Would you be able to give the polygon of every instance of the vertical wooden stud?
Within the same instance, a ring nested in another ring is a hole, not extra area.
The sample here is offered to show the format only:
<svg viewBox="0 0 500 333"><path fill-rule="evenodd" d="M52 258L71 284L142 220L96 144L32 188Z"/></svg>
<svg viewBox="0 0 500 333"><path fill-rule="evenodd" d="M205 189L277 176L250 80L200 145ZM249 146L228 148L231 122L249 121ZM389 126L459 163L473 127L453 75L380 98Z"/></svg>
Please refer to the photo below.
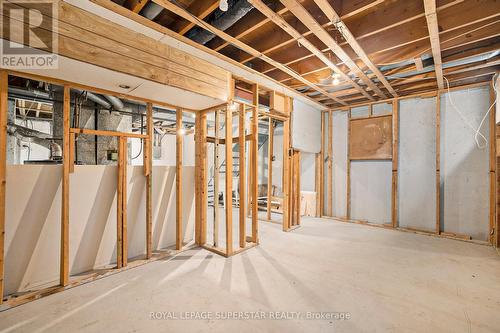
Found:
<svg viewBox="0 0 500 333"><path fill-rule="evenodd" d="M75 133L70 133L70 150L69 155L70 153L69 162L69 173L74 173L75 157L75 147L76 141L75 143L76 137Z"/></svg>
<svg viewBox="0 0 500 333"><path fill-rule="evenodd" d="M225 151L226 167L225 190L226 212L225 211L226 233L226 255L229 256L233 253L233 249L232 220L232 191L233 165L232 142L232 114L231 107L228 106L225 115Z"/></svg>
<svg viewBox="0 0 500 333"><path fill-rule="evenodd" d="M333 115L332 111L328 111L328 151L327 174L327 216L333 216Z"/></svg>
<svg viewBox="0 0 500 333"><path fill-rule="evenodd" d="M316 201L315 217L320 217L320 189L321 189L320 182L320 167L321 155L322 154L319 153L315 154L315 183Z"/></svg>
<svg viewBox="0 0 500 333"><path fill-rule="evenodd" d="M121 137L118 137L118 158L117 165L118 163L117 172L117 268L123 268L123 230L122 225L123 219L123 146Z"/></svg>
<svg viewBox="0 0 500 333"><path fill-rule="evenodd" d="M126 267L128 260L128 244L127 221L127 185L128 151L128 147L127 143L128 141L127 137L123 136L119 138L121 143L122 165L121 179L122 185L122 219L121 223L122 229L122 267Z"/></svg>
<svg viewBox="0 0 500 333"><path fill-rule="evenodd" d="M216 109L215 114L215 127L214 158L214 199L213 230L213 244L216 248L218 245L219 223L219 189L220 161L219 157L220 149L219 139L220 135L220 124L219 119L220 115L220 111Z"/></svg>
<svg viewBox="0 0 500 333"><path fill-rule="evenodd" d="M6 150L7 144L7 129L8 107L8 73L5 71L0 71L0 304L2 304L4 289L4 270L5 224L6 212L5 214L6 188L6 180L7 154ZM61 263L61 269L63 266Z"/></svg>
<svg viewBox="0 0 500 333"><path fill-rule="evenodd" d="M436 220L435 233L440 235L441 230L440 226L441 222L441 215L440 210L441 198L440 194L441 190L440 167L440 128L441 98L441 94L442 93L438 92L436 98Z"/></svg>
<svg viewBox="0 0 500 333"><path fill-rule="evenodd" d="M347 138L348 142L347 143L347 156L348 154L347 163L347 171L346 182L347 180L346 189L346 218L350 220L351 214L351 181L350 177L351 169L351 161L350 146L351 134L350 136L351 130L351 111L352 110L348 109L348 133Z"/></svg>
<svg viewBox="0 0 500 333"><path fill-rule="evenodd" d="M207 181L208 177L207 150L207 144L206 140L207 132L207 114L200 115L201 121L200 125L201 127L200 136L201 156L202 160L200 164L201 188L201 203L202 207L201 214L201 244L205 244L207 235L207 219L208 197L208 185Z"/></svg>
<svg viewBox="0 0 500 333"><path fill-rule="evenodd" d="M392 146L392 198L391 202L392 212L392 227L399 227L398 214L398 156L399 128L399 106L398 108L399 102L397 99L394 99L392 103L392 126L393 132L392 139L393 137Z"/></svg>
<svg viewBox="0 0 500 333"><path fill-rule="evenodd" d="M245 104L240 104L239 117L239 132L238 130L239 138L238 137L239 145L239 244L241 248L244 248L246 243L246 234L245 236L246 228L246 169L246 122L245 124L246 116Z"/></svg>
<svg viewBox="0 0 500 333"><path fill-rule="evenodd" d="M490 212L489 227L490 235L489 240L492 245L496 246L496 232L498 232L495 227L496 221L496 105L492 107L492 108L489 114L489 144L490 152L489 150L490 179ZM490 105L494 103L496 99L496 93L493 84L490 84Z"/></svg>
<svg viewBox="0 0 500 333"><path fill-rule="evenodd" d="M176 111L176 250L181 250L183 246L183 238L182 197L183 194L182 189L182 178L183 156L183 114L182 109L178 108Z"/></svg>
<svg viewBox="0 0 500 333"><path fill-rule="evenodd" d="M324 215L324 159L325 153L324 149L325 143L325 117L326 113L322 112L321 117L321 144L320 159L320 163L319 167L320 167L319 195L319 211L318 216L320 217Z"/></svg>
<svg viewBox="0 0 500 333"><path fill-rule="evenodd" d="M251 122L251 128L252 138L251 143L252 159L250 168L251 178L252 179L251 186L253 206L252 207L252 240L255 244L259 242L258 231L258 117L259 95L259 84L254 84L252 88L253 96L253 102Z"/></svg>
<svg viewBox="0 0 500 333"><path fill-rule="evenodd" d="M61 229L60 265L60 286L66 286L69 281L69 182L70 160L70 115L71 111L70 106L70 87L67 85L64 86L63 111L63 171L62 184Z"/></svg>
<svg viewBox="0 0 500 333"><path fill-rule="evenodd" d="M283 193L283 230L288 231L290 227L290 198L291 200L290 191L290 172L291 170L290 166L289 131L289 120L285 120L283 123L283 177L282 181Z"/></svg>
<svg viewBox="0 0 500 333"><path fill-rule="evenodd" d="M267 220L271 220L272 197L273 181L272 166L273 168L274 144L274 122L272 118L273 117L269 117L268 132L269 135L268 140L268 175L267 198Z"/></svg>
<svg viewBox="0 0 500 333"><path fill-rule="evenodd" d="M146 113L146 123L147 137L144 141L144 145L143 162L145 172L146 180L146 258L149 259L152 257L152 187L152 160L153 154L152 150L153 144L153 121L152 117L153 111L153 107L151 103L148 103Z"/></svg>

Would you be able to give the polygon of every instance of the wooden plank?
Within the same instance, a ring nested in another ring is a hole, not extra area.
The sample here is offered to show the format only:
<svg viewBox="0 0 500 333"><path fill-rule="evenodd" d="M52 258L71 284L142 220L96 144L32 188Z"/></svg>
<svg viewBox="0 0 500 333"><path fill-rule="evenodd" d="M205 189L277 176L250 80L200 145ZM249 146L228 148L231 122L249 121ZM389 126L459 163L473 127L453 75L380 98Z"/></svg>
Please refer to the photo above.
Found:
<svg viewBox="0 0 500 333"><path fill-rule="evenodd" d="M300 43L300 45L306 48L327 66L335 72L341 75L342 79L359 91L362 94L369 99L374 100L374 98L348 76L321 51L312 44L309 40L305 38L283 18L272 10L260 0L248 0L253 6L296 40ZM337 98L333 99L342 104L343 102Z"/></svg>
<svg viewBox="0 0 500 333"><path fill-rule="evenodd" d="M253 139L250 143L253 158L251 162L250 170L252 182L251 183L252 200L254 204L253 203L252 210L252 240L255 244L259 244L258 229L258 134L259 90L259 84L253 84L252 89L253 98L252 101L253 104L251 120L251 131Z"/></svg>
<svg viewBox="0 0 500 333"><path fill-rule="evenodd" d="M5 242L5 221L6 215L5 211L6 195L6 175L7 155L6 151L7 143L7 129L8 107L8 73L2 70L0 73L0 305L3 301L4 287L4 264Z"/></svg>
<svg viewBox="0 0 500 333"><path fill-rule="evenodd" d="M495 230L496 214L496 145L496 109L497 109L496 105L491 108L489 115L489 148L490 182L490 207L489 228L489 232L490 236L489 241L492 245L496 246L495 241L495 234L497 231ZM490 105L496 102L496 97L497 99L495 88L493 84L490 84Z"/></svg>
<svg viewBox="0 0 500 333"><path fill-rule="evenodd" d="M225 147L226 172L225 175L225 200L226 204L225 208L225 212L226 244L226 253L229 257L233 251L233 235L232 231L233 231L232 223L233 219L232 212L232 191L233 169L233 150L232 152L233 144L226 144ZM226 142L232 142L232 112L225 112L225 136Z"/></svg>
<svg viewBox="0 0 500 333"><path fill-rule="evenodd" d="M195 15L198 18L202 20L216 10L219 6L219 0L211 0L209 1L194 1L189 9L189 11ZM195 24L191 22L183 22L180 20L176 20L172 29L182 35L186 34L189 30L195 26Z"/></svg>
<svg viewBox="0 0 500 333"><path fill-rule="evenodd" d="M351 218L351 181L350 177L351 173L351 157L350 144L348 141L347 148L347 157L348 155L347 162L346 189L346 218L349 219ZM351 109L349 109L348 112L348 133L347 137L349 142L351 135Z"/></svg>
<svg viewBox="0 0 500 333"><path fill-rule="evenodd" d="M201 198L201 226L200 224L201 239L200 237L201 244L205 244L207 236L207 219L208 197L208 186L207 179L208 181L207 154L207 145L206 141L207 129L207 115L203 114L196 117L201 119L200 126L200 145L201 161L199 166L200 170Z"/></svg>
<svg viewBox="0 0 500 333"><path fill-rule="evenodd" d="M375 64L370 60L368 56L363 49L356 40L356 39L349 29L331 5L327 0L314 0L317 5L323 12L329 20L330 22L334 22L335 27L340 31L341 31L344 39L358 56L375 75L384 86L394 97L398 97L396 92Z"/></svg>
<svg viewBox="0 0 500 333"><path fill-rule="evenodd" d="M76 138L74 133L70 133L70 137L69 158L69 173L74 173L75 157L75 142Z"/></svg>
<svg viewBox="0 0 500 333"><path fill-rule="evenodd" d="M399 227L398 214L398 168L399 132L399 104L398 100L394 100L392 104L392 129L393 133L392 138L392 186L391 190L392 194L391 198L392 218L392 227Z"/></svg>
<svg viewBox="0 0 500 333"><path fill-rule="evenodd" d="M320 193L319 199L320 197L319 204L319 216L321 217L324 213L324 158L325 154L324 150L325 142L325 117L327 113L323 112L322 111L321 120L321 140L320 163L320 178L319 195Z"/></svg>
<svg viewBox="0 0 500 333"><path fill-rule="evenodd" d="M429 35L434 63L435 70L438 87L440 89L444 88L441 54L441 50L438 24L436 8L436 0L424 0L425 15L429 32Z"/></svg>
<svg viewBox="0 0 500 333"><path fill-rule="evenodd" d="M117 229L117 256L116 254L117 262L117 267L118 269L123 267L123 210L123 159L123 147L121 138L118 138L118 149L117 172L117 220L116 225Z"/></svg>
<svg viewBox="0 0 500 333"><path fill-rule="evenodd" d="M181 132L184 130L183 125L183 114L182 109L178 108L176 111L176 250L181 250L183 246L183 213L182 198L183 194L182 187L182 180L183 158L183 142L184 134Z"/></svg>
<svg viewBox="0 0 500 333"><path fill-rule="evenodd" d="M152 159L153 155L152 148L154 126L153 125L153 107L152 103L147 103L146 125L148 138L144 140L144 160L143 162L145 170L147 170L146 179L146 258L149 259L152 257L152 226L153 214L152 201L153 197L152 190Z"/></svg>
<svg viewBox="0 0 500 333"><path fill-rule="evenodd" d="M136 13L139 13L145 6L149 1L150 0L126 0L124 4L125 7L131 10Z"/></svg>
<svg viewBox="0 0 500 333"><path fill-rule="evenodd" d="M220 147L219 141L220 133L220 111L216 109L215 114L215 133L214 150L215 148L214 157L214 212L213 216L214 220L213 231L213 246L218 247L219 221L220 216L219 209L219 204L220 170L220 157L219 159Z"/></svg>
<svg viewBox="0 0 500 333"><path fill-rule="evenodd" d="M269 117L268 122L268 135L269 133L268 142L268 175L267 198L267 219L271 221L271 200L273 185L273 174L272 169L273 165L274 147L274 120Z"/></svg>
<svg viewBox="0 0 500 333"><path fill-rule="evenodd" d="M115 131L99 130L80 128L71 128L69 129L70 133L79 134L85 134L92 135L105 136L122 137L135 138L139 138L146 139L148 135L144 134L135 133L119 132Z"/></svg>
<svg viewBox="0 0 500 333"><path fill-rule="evenodd" d="M440 147L441 149L440 141L441 137L440 128L440 123L441 119L440 115L441 111L441 94L439 91L436 98L436 220L435 233L439 235L441 231L441 226L440 228L441 220L441 211L440 207L441 205L441 189L440 168Z"/></svg>
<svg viewBox="0 0 500 333"><path fill-rule="evenodd" d="M203 245L201 242L201 230L202 208L201 210L202 203L201 194L202 188L200 172L201 166L201 142L200 138L201 134L201 116L197 116L195 119L195 183L195 243L199 246Z"/></svg>
<svg viewBox="0 0 500 333"><path fill-rule="evenodd" d="M329 216L333 216L333 115L332 111L328 111L328 150L327 173L327 213Z"/></svg>
<svg viewBox="0 0 500 333"><path fill-rule="evenodd" d="M290 164L290 149L289 138L290 120L283 121L283 173L282 177L283 191L283 231L288 231L290 228L290 202L291 198L290 193L290 173L291 169Z"/></svg>
<svg viewBox="0 0 500 333"><path fill-rule="evenodd" d="M122 184L122 223L122 267L126 267L128 263L128 243L127 220L128 215L127 204L127 186L128 152L128 146L126 137L121 137L120 141L122 148L121 147L122 161L122 166L121 164L123 170L121 174L122 178L121 180Z"/></svg>
<svg viewBox="0 0 500 333"><path fill-rule="evenodd" d="M320 171L321 155L322 154L319 153L315 154L315 182L316 202L315 217L319 217L321 216L320 211L320 199L321 201L320 192L320 188L321 188L320 184L321 180L320 175Z"/></svg>
<svg viewBox="0 0 500 333"><path fill-rule="evenodd" d="M297 0L280 0L299 20L333 52L337 55L342 62L358 77L379 96L386 99L386 96L375 83L371 81L349 56L335 40Z"/></svg>
<svg viewBox="0 0 500 333"><path fill-rule="evenodd" d="M239 242L240 248L244 248L246 243L246 175L246 142L245 138L246 132L246 118L245 105L240 103L239 118L239 125L238 129L239 139ZM252 164L251 170L253 166Z"/></svg>
<svg viewBox="0 0 500 333"><path fill-rule="evenodd" d="M291 76L302 82L309 87L329 97L330 93L305 79L292 70L288 67L274 60L235 38L221 30L201 20L196 19L188 12L186 10L167 0L155 0L156 3L168 10L189 21L227 41L239 48L243 51L255 56L268 63L285 72ZM343 102L341 102L342 105L347 105Z"/></svg>
<svg viewBox="0 0 500 333"><path fill-rule="evenodd" d="M61 236L60 259L60 286L66 286L69 281L69 180L70 162L69 164L70 156L70 115L71 111L70 100L70 87L66 85L64 86L63 109L63 165L62 188L61 220Z"/></svg>
<svg viewBox="0 0 500 333"><path fill-rule="evenodd" d="M372 160L377 159L392 159L393 152L392 137L392 117L390 114L389 116L385 116L351 120L350 125L351 130L349 138L350 154L350 159L368 159Z"/></svg>

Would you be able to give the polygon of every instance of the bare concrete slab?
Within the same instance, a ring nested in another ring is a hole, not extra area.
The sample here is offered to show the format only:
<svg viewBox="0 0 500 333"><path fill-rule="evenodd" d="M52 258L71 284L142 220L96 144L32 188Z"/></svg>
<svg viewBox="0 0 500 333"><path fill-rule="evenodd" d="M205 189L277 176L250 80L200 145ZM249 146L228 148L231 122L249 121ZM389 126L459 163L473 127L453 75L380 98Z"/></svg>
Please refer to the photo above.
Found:
<svg viewBox="0 0 500 333"><path fill-rule="evenodd" d="M302 227L285 234L277 224L260 222L260 246L228 259L200 249L187 251L170 260L158 261L38 300L22 306L0 313L0 332L238 332L499 332L500 325L500 257L494 249L486 246L322 219L304 218ZM340 312L350 314L347 320L305 318L308 312L325 313ZM234 316L253 316L258 312L268 319L240 320L221 320L215 317L230 313ZM197 316L201 319L184 319L188 316ZM159 319L151 319L153 311Z"/></svg>

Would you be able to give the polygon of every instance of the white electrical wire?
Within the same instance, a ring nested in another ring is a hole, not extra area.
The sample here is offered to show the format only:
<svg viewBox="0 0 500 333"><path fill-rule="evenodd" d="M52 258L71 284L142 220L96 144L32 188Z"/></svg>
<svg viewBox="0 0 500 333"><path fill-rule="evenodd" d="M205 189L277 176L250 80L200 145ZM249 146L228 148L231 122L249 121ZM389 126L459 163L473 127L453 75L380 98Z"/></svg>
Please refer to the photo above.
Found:
<svg viewBox="0 0 500 333"><path fill-rule="evenodd" d="M497 94L495 94L495 100L488 109L486 113L482 119L477 129L471 124L468 120L459 110L455 105L451 97L450 87L448 79L444 75L443 77L447 82L448 99L452 107L462 119L465 124L471 128L474 133L474 139L478 148L482 149L486 148L488 144L488 140L481 132L481 128L483 124L491 110L497 101ZM493 87L495 92L497 92L497 88L495 83L497 75L494 75L492 79L493 81ZM484 141L484 145L481 145L479 138L480 138Z"/></svg>

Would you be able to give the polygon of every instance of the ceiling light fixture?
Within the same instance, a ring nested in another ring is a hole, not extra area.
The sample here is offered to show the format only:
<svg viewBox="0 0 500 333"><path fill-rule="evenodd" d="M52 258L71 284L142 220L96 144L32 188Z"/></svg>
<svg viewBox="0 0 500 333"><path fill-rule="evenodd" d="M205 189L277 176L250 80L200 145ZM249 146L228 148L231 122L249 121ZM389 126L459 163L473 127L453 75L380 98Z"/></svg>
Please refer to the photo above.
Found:
<svg viewBox="0 0 500 333"><path fill-rule="evenodd" d="M333 75L332 73L332 77L333 79L332 84L336 86L339 85L340 81L339 79L340 75L338 73L334 73Z"/></svg>
<svg viewBox="0 0 500 333"><path fill-rule="evenodd" d="M220 0L219 3L219 9L224 12L226 12L228 9L228 1L226 0Z"/></svg>

